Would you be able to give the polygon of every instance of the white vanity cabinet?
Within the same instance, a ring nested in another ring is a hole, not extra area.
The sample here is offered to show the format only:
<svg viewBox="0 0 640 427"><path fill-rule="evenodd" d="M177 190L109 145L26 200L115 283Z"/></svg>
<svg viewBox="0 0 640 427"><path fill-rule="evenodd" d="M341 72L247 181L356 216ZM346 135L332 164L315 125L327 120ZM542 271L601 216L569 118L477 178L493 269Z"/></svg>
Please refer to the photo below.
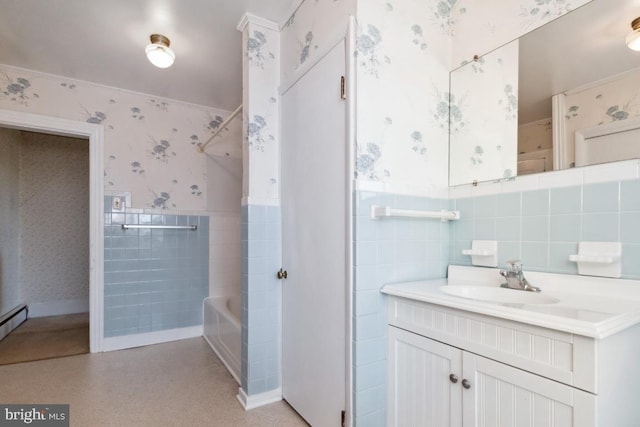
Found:
<svg viewBox="0 0 640 427"><path fill-rule="evenodd" d="M388 386L387 425L400 427L457 426L517 427L532 426L581 427L640 426L640 398L639 377L640 354L637 343L639 330L637 325L602 340L421 301L390 295L387 300L388 330Z"/></svg>
<svg viewBox="0 0 640 427"><path fill-rule="evenodd" d="M462 374L462 352L457 348L390 326L388 330L389 349L388 354L388 426L462 426L462 395L460 381ZM451 376L457 384L450 382Z"/></svg>
<svg viewBox="0 0 640 427"><path fill-rule="evenodd" d="M595 396L585 392L530 373L391 326L389 330L389 426L582 426L589 427L595 424L594 407Z"/></svg>

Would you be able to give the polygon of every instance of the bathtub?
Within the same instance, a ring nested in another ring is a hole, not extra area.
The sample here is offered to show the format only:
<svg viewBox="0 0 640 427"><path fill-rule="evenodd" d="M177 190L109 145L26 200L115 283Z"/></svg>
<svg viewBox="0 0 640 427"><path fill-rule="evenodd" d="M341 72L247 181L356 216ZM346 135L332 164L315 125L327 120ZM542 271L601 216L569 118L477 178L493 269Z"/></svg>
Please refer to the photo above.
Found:
<svg viewBox="0 0 640 427"><path fill-rule="evenodd" d="M223 296L219 297L209 297L204 299L203 304L203 336L234 378L240 385L241 341L241 326L240 319L241 305L240 296L234 296L230 297Z"/></svg>

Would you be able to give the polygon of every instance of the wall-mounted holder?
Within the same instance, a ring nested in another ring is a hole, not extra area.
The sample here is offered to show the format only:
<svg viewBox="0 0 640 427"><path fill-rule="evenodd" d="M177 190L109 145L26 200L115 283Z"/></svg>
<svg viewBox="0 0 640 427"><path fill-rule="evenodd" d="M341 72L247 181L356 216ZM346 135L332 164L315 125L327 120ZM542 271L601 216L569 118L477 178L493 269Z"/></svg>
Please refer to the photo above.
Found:
<svg viewBox="0 0 640 427"><path fill-rule="evenodd" d="M396 217L419 218L428 218L439 219L444 222L451 220L456 220L460 219L460 211L424 211L412 210L394 209L388 206L383 206L371 205L371 219L377 219L387 217Z"/></svg>
<svg viewBox="0 0 640 427"><path fill-rule="evenodd" d="M493 240L472 240L472 249L466 249L462 251L463 255L471 256L472 265L490 267L497 267L497 241Z"/></svg>
<svg viewBox="0 0 640 427"><path fill-rule="evenodd" d="M603 277L619 278L621 275L621 242L579 242L578 254L569 256L569 260L578 264L578 274Z"/></svg>

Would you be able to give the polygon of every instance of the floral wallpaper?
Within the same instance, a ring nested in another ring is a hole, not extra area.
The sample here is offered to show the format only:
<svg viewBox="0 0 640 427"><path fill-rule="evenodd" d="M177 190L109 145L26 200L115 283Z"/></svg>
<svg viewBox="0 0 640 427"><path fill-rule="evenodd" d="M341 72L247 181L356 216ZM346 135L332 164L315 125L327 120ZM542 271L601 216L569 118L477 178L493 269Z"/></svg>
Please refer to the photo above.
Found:
<svg viewBox="0 0 640 427"><path fill-rule="evenodd" d="M469 61L476 55L481 56L494 49L516 39L524 34L593 0L485 0L481 2L470 0L441 0L436 2L438 11L436 17L440 25L441 31L451 36L451 68L455 68L465 62Z"/></svg>
<svg viewBox="0 0 640 427"><path fill-rule="evenodd" d="M278 87L280 67L280 33L274 28L268 28L249 21L242 30L245 61L243 76L243 115L244 161L243 198L250 198L255 202L267 205L278 204L279 196L279 102Z"/></svg>
<svg viewBox="0 0 640 427"><path fill-rule="evenodd" d="M284 84L294 79L299 71L318 60L321 55L343 38L347 30L347 15L357 16L357 28L355 56L358 106L357 117L356 179L383 186L388 190L398 189L404 191L409 187L420 193L429 188L445 188L447 184L448 142L448 76L450 57L450 34L442 32L442 25L453 25L461 13L459 8L449 12L438 1L402 0L305 0L283 27L281 34L282 59L281 79Z"/></svg>
<svg viewBox="0 0 640 427"><path fill-rule="evenodd" d="M376 182L388 190L402 192L409 188L419 192L429 188L445 188L447 184L448 140L448 73L446 52L441 47L447 44L447 36L441 34L432 17L433 2L411 1L359 1L358 8L356 49L355 53L358 107L356 128L357 138L355 174L357 180Z"/></svg>
<svg viewBox="0 0 640 427"><path fill-rule="evenodd" d="M517 160L518 60L518 42L515 41L467 64L451 73L451 101L455 108L455 119L451 128L450 143L450 158L449 185L467 184L474 181L484 181L515 176Z"/></svg>
<svg viewBox="0 0 640 427"><path fill-rule="evenodd" d="M280 61L281 67L281 81L285 84L295 77L298 70L315 62L340 40L344 38L348 27L348 15L356 15L356 0L305 0L295 12L284 24L281 31L281 46L282 56Z"/></svg>
<svg viewBox="0 0 640 427"><path fill-rule="evenodd" d="M489 0L481 2L464 0L305 0L284 25L282 31L281 82L286 83L293 80L302 68L313 62L346 34L346 17L351 14L356 17L358 24L355 56L357 71L357 139L356 180L381 184L387 189L443 188L447 186L449 103L451 108L451 125L455 132L465 133L471 116L477 124L481 119L468 110L470 98L460 91L450 92L447 72L471 60L474 55L488 52L590 1L586 0ZM500 177L516 172L507 163L515 160L515 150L508 160L488 161L491 152L505 148L502 143L478 141L464 157L463 168L475 161L477 167L489 169L499 162ZM517 80L501 87L499 105L502 117L511 123L517 111ZM476 74L488 73L487 69L494 66L482 58L470 66Z"/></svg>
<svg viewBox="0 0 640 427"><path fill-rule="evenodd" d="M640 70L623 75L614 80L565 96L565 104L567 109L564 116L565 134L565 140L570 153L569 163L573 163L574 149L574 135L577 130L628 119L640 117ZM564 166L569 168L570 164Z"/></svg>
<svg viewBox="0 0 640 427"><path fill-rule="evenodd" d="M466 13L466 7L462 5L465 3L459 0L439 0L431 2L429 7L431 13L430 17L432 22L441 32L450 36L454 35L454 29L461 16Z"/></svg>
<svg viewBox="0 0 640 427"><path fill-rule="evenodd" d="M207 210L206 190L207 161L206 156L196 151L196 146L205 142L230 112L173 101L71 79L0 65L0 108L22 111L103 125L105 129L105 168L104 172L105 190L111 191L132 192L132 207L147 208L197 210ZM232 133L236 135L235 146L239 138L239 124L231 123ZM220 138L232 138L228 135Z"/></svg>

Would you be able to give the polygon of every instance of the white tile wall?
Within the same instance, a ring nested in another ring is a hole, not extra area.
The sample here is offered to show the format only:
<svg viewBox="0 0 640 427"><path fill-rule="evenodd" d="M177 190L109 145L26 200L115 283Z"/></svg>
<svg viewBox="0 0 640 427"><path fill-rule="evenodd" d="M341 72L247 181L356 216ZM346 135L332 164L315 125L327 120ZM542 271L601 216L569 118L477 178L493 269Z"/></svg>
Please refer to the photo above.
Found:
<svg viewBox="0 0 640 427"><path fill-rule="evenodd" d="M210 262L209 266L210 288L210 296L231 295L235 295L239 296L241 292L241 259L240 236L240 213L236 214L212 214L210 218Z"/></svg>

